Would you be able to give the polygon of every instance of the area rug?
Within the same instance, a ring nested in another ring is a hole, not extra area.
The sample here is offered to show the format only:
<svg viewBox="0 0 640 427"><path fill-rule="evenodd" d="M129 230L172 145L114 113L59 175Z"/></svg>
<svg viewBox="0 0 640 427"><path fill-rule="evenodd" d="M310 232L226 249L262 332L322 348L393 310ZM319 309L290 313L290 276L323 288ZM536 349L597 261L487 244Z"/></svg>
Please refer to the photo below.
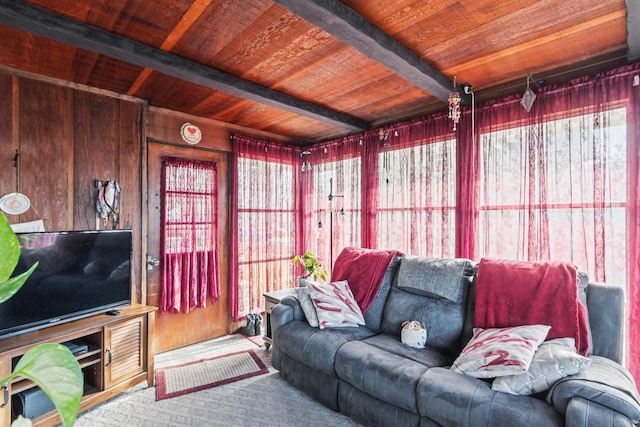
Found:
<svg viewBox="0 0 640 427"><path fill-rule="evenodd" d="M268 373L269 369L253 350L248 350L190 362L178 365L157 369L155 374L156 384L156 400L166 399L248 378L254 376Z"/></svg>
<svg viewBox="0 0 640 427"><path fill-rule="evenodd" d="M233 334L155 355L156 371L163 368L248 350L254 351L269 368L269 373L198 391L170 399L156 400L156 387L147 387L146 383L138 384L115 397L79 415L73 427L120 427L124 426L141 427L226 427L230 426L249 427L272 424L281 427L298 427L303 423L305 427L362 427L344 415L333 411L287 383L271 365L269 351L264 347L259 347L245 336L240 334Z"/></svg>

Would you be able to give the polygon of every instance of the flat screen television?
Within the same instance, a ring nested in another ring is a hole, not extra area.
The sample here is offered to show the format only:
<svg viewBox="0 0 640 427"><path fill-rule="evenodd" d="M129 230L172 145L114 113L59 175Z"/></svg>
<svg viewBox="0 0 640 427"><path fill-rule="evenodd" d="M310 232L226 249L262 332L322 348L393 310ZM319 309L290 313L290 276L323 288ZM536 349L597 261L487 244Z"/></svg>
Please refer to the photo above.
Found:
<svg viewBox="0 0 640 427"><path fill-rule="evenodd" d="M0 305L0 339L101 313L131 304L132 278L131 270L132 252L132 230L103 230L99 231L64 231L17 233L20 242L21 254L13 275L24 272L37 261L39 265L20 290L11 298Z"/></svg>

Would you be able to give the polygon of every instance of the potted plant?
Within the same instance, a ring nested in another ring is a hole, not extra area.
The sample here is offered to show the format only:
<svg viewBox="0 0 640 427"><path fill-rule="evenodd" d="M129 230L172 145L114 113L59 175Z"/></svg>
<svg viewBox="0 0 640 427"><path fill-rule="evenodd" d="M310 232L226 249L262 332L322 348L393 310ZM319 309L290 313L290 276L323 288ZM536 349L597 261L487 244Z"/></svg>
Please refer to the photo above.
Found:
<svg viewBox="0 0 640 427"><path fill-rule="evenodd" d="M300 263L303 267L305 271L305 275L298 278L300 286L306 286L306 282L310 277L315 281L321 280L326 282L328 273L315 256L310 251L306 251L303 255L297 255L292 258L292 263Z"/></svg>
<svg viewBox="0 0 640 427"><path fill-rule="evenodd" d="M83 379L80 367L76 359L68 348L58 343L43 343L35 346L22 356L10 375L0 381L0 386L8 384L13 378L20 377L30 380L42 389L45 394L49 397L58 411L65 427L72 426L78 412L83 392ZM20 252L19 242L4 214L0 213L0 303L9 299L18 291L39 264L34 264L29 270L15 277L10 277L18 263ZM20 416L12 423L12 427L31 427L31 421Z"/></svg>

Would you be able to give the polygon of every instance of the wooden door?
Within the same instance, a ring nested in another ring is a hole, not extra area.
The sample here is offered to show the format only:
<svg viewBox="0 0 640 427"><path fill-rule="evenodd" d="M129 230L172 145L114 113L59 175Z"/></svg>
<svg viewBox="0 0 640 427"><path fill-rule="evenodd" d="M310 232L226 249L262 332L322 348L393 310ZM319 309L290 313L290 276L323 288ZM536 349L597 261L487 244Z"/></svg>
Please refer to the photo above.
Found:
<svg viewBox="0 0 640 427"><path fill-rule="evenodd" d="M168 145L149 142L148 147L148 224L147 253L150 258L160 259L161 196L161 173L163 156L168 156L213 162L217 164L218 186L218 238L220 295L215 305L208 300L206 308L197 308L187 314L172 314L168 313L156 315L154 349L156 354L227 334L229 330L229 319L227 307L228 273L228 244L229 228L228 195L229 191L228 178L228 157L227 153L203 149ZM155 267L147 272L147 305L160 306L161 267Z"/></svg>

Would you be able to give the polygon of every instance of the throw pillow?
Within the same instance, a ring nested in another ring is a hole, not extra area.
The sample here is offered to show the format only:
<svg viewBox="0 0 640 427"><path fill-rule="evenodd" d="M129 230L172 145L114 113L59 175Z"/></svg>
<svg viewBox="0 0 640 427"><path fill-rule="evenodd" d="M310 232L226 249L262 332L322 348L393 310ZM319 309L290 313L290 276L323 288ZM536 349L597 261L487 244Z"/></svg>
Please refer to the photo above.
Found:
<svg viewBox="0 0 640 427"><path fill-rule="evenodd" d="M545 339L550 329L548 325L526 325L522 326L500 328L474 329L472 338L455 361L451 369L459 373L479 378L490 378L508 375L513 375L527 371L535 353L539 346Z"/></svg>
<svg viewBox="0 0 640 427"><path fill-rule="evenodd" d="M405 345L410 347L422 349L425 348L427 337L427 331L424 323L415 320L413 321L407 321L403 322L401 332L401 342Z"/></svg>
<svg viewBox="0 0 640 427"><path fill-rule="evenodd" d="M492 385L493 390L514 394L529 395L548 390L557 381L569 375L574 375L585 369L591 364L591 360L578 354L575 345L575 340L571 338L559 338L543 342L537 351L528 370L520 375L505 376L497 378Z"/></svg>
<svg viewBox="0 0 640 427"><path fill-rule="evenodd" d="M362 313L350 289L347 281L339 281L327 284L310 282L307 288L310 296L316 309L320 329L331 327L342 327L364 325L365 323Z"/></svg>
<svg viewBox="0 0 640 427"><path fill-rule="evenodd" d="M316 309L311 298L307 287L300 287L295 289L297 298L305 315L308 324L313 327L318 327L319 325L318 317L316 311Z"/></svg>

